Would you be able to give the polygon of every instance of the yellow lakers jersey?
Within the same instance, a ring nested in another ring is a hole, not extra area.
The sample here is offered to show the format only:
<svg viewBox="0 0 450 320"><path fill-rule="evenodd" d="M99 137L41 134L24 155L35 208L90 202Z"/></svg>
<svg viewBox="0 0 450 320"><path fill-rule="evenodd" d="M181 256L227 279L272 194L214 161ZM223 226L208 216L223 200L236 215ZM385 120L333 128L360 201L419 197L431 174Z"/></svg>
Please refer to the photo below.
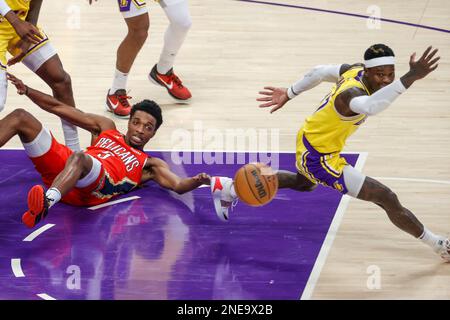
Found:
<svg viewBox="0 0 450 320"><path fill-rule="evenodd" d="M366 115L362 114L350 117L346 117L339 114L334 105L335 98L342 92L352 87L357 87L363 89L370 95L370 93L362 82L363 67L353 67L340 76L339 81L332 87L331 91L322 101L320 106L315 113L308 117L299 132L299 136L304 135L309 142L318 152L327 154L331 153L340 152L343 148L348 137L356 131L360 124L364 122Z"/></svg>
<svg viewBox="0 0 450 320"><path fill-rule="evenodd" d="M21 20L25 20L29 10L31 0L5 0L6 4L11 8ZM3 28L12 27L9 23L4 17L0 15L0 28L5 29Z"/></svg>

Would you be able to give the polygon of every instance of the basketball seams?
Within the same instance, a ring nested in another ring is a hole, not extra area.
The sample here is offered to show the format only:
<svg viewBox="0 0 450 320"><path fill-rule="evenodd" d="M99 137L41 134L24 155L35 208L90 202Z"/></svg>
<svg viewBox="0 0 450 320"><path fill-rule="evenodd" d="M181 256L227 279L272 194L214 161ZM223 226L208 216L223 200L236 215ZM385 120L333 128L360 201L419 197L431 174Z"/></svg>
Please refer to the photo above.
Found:
<svg viewBox="0 0 450 320"><path fill-rule="evenodd" d="M239 171L245 171L243 167L236 172L235 177L235 191L238 197L238 198L243 199L243 197L241 193L239 191L238 185L241 185L241 181L239 181L243 178L239 179L239 177L243 175L241 175L240 176ZM245 177L245 174L244 175Z"/></svg>
<svg viewBox="0 0 450 320"><path fill-rule="evenodd" d="M244 169L244 171L246 179L245 179L251 192L256 200L261 204L263 204L263 203L255 194L251 185L250 184L247 173L247 170ZM257 169L258 169L255 165L251 164L253 166Z"/></svg>
<svg viewBox="0 0 450 320"><path fill-rule="evenodd" d="M260 175L260 176L265 183L267 188L268 194L267 196L270 200L271 196L271 189L268 182L267 181L266 177L262 174L261 170L257 167L255 166L257 165L253 165L258 169L259 169Z"/></svg>

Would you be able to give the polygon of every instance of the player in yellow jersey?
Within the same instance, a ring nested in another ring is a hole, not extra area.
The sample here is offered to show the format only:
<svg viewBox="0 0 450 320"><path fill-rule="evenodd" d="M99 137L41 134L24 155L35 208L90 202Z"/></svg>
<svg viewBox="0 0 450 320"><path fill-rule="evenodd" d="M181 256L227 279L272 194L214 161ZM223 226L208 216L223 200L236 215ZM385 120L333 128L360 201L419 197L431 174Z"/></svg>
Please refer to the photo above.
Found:
<svg viewBox="0 0 450 320"><path fill-rule="evenodd" d="M23 62L27 67L41 78L49 85L53 92L54 97L68 105L75 106L70 77L64 69L56 51L50 42L46 34L36 26L42 1L43 0L0 0L0 111L4 108L7 94L7 86L6 71L7 67L19 62ZM80 150L78 135L76 127L68 122L62 120L64 135L67 146L76 151ZM6 55L8 51L13 57L7 61Z"/></svg>
<svg viewBox="0 0 450 320"><path fill-rule="evenodd" d="M376 44L367 49L364 55L364 64L322 65L316 67L298 81L288 88L265 87L266 91L259 92L264 95L256 100L264 102L259 106L263 108L272 107L271 113L281 108L289 101L299 94L316 86L323 81L335 83L313 114L306 119L297 136L296 166L298 174L287 171L279 171L278 175L280 188L289 188L301 191L312 191L319 183L359 199L373 202L385 210L390 220L399 228L424 242L444 259L450 262L450 240L429 231L414 215L411 211L403 207L395 193L386 186L372 178L366 176L348 164L340 154L348 137L355 132L368 116L374 115L384 110L402 93L416 81L423 78L436 69L439 57L435 57L438 50L429 47L416 62L415 53L410 57L410 70L398 80L395 80L395 63L393 50L382 44Z"/></svg>

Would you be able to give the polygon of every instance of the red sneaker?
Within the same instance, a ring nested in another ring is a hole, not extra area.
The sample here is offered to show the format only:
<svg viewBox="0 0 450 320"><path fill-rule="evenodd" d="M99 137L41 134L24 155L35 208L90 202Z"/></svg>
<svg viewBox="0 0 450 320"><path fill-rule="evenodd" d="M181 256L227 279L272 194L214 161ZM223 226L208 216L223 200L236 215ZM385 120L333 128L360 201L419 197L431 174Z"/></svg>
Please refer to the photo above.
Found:
<svg viewBox="0 0 450 320"><path fill-rule="evenodd" d="M172 68L165 74L158 73L156 64L152 69L149 75L149 80L154 83L166 88L168 92L173 98L184 101L190 99L192 96L190 92L182 83L178 76L175 75Z"/></svg>
<svg viewBox="0 0 450 320"><path fill-rule="evenodd" d="M106 105L107 111L111 112L115 115L122 118L129 118L130 113L131 111L131 107L128 101L132 97L129 97L124 89L119 89L113 94L109 94L109 90L106 99Z"/></svg>
<svg viewBox="0 0 450 320"><path fill-rule="evenodd" d="M45 194L44 188L40 185L34 185L30 190L28 194L28 206L29 210L24 213L22 217L22 221L27 227L31 228L35 226L38 222L42 220L47 216L48 212L48 201Z"/></svg>

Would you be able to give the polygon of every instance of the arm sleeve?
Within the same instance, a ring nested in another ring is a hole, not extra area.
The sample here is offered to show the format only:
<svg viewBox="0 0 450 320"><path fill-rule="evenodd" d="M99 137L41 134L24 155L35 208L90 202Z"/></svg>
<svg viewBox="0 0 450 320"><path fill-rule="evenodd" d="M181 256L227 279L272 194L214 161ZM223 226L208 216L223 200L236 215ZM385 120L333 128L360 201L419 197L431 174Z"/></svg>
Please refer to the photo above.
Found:
<svg viewBox="0 0 450 320"><path fill-rule="evenodd" d="M406 89L400 80L396 80L396 81L377 91L373 94L369 96L359 96L354 98L350 100L349 106L352 111L356 113L370 115L374 115L388 108L391 103L404 92L406 91Z"/></svg>
<svg viewBox="0 0 450 320"><path fill-rule="evenodd" d="M296 82L290 86L287 92L289 99L291 99L303 92L309 90L313 88L319 84L324 81L330 82L334 82L338 81L340 75L340 71L341 65L318 65L310 71L301 79Z"/></svg>
<svg viewBox="0 0 450 320"><path fill-rule="evenodd" d="M8 6L4 0L0 0L0 13L3 17L4 16L11 10L9 6Z"/></svg>

